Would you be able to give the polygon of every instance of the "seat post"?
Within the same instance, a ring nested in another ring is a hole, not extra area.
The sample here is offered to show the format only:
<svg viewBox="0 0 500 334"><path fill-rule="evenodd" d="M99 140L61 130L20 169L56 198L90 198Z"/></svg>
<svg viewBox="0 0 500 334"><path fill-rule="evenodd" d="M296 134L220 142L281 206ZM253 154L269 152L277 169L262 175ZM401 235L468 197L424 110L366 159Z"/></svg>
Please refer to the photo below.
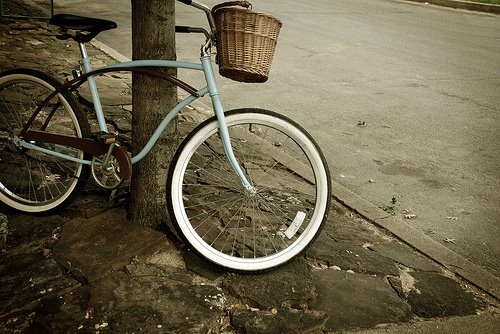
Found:
<svg viewBox="0 0 500 334"><path fill-rule="evenodd" d="M78 43L80 51L82 58L83 59L87 58L88 60L88 55L85 44L80 42L81 43Z"/></svg>
<svg viewBox="0 0 500 334"><path fill-rule="evenodd" d="M88 83L92 100L97 118L99 126L100 131L108 132L104 115L95 79L92 75L87 78L87 83ZM81 54L82 58L80 63L82 71L84 74L92 72L92 66L84 43L79 42L79 47Z"/></svg>

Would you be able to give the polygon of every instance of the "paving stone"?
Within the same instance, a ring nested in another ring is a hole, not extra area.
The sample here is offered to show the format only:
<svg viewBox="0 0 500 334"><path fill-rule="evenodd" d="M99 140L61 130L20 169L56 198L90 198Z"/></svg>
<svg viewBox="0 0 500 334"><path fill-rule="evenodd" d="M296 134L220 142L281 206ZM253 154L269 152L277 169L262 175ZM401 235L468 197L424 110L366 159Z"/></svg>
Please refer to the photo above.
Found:
<svg viewBox="0 0 500 334"><path fill-rule="evenodd" d="M198 285L184 284L161 277L136 277L121 273L117 273L109 276L95 284L81 288L73 294L65 296L62 300L54 300L47 302L38 312L31 329L44 333L142 333L176 333L183 334L206 333L223 316L226 298L223 292L216 287L208 285Z"/></svg>
<svg viewBox="0 0 500 334"><path fill-rule="evenodd" d="M347 216L345 213L339 212L335 212L335 214L330 214L330 215L323 229L322 234L336 241L347 241L354 245L360 246L367 243L378 243L386 241L387 237L383 235L372 225L361 219L354 217Z"/></svg>
<svg viewBox="0 0 500 334"><path fill-rule="evenodd" d="M117 131L122 134L125 133L130 133L132 130L132 116L130 112L126 110L125 111L121 105L117 106L110 106L106 108L105 116L107 123L113 125L115 131Z"/></svg>
<svg viewBox="0 0 500 334"><path fill-rule="evenodd" d="M409 274L414 280L412 286L403 293L405 299L415 314L423 318L428 318L448 316L460 316L476 314L477 310L486 307L485 303L477 298L470 292L461 287L460 284L450 278L444 276L437 273L429 272L410 272Z"/></svg>
<svg viewBox="0 0 500 334"><path fill-rule="evenodd" d="M93 313L89 307L88 303L90 296L90 286L84 285L71 292L60 297L54 297L42 301L27 325L26 333L77 333L75 332L87 334L96 333L95 329L91 332L90 327L91 322L95 322L92 318ZM87 322L89 329L79 327Z"/></svg>
<svg viewBox="0 0 500 334"><path fill-rule="evenodd" d="M58 216L33 217L25 215L9 217L9 232L5 250L0 258L0 313L0 317L6 317L17 312L29 312L38 306L40 302L54 295L65 293L75 288L79 283L65 275L56 261L47 257L50 253L60 234L60 228L66 220L62 217Z"/></svg>
<svg viewBox="0 0 500 334"><path fill-rule="evenodd" d="M143 276L150 276L163 277L167 278L171 280L178 281L184 283L192 283L193 279L192 275L185 269L175 267L166 265L148 263L144 264L140 263L132 263L126 266L127 271L130 275L138 277Z"/></svg>
<svg viewBox="0 0 500 334"><path fill-rule="evenodd" d="M216 287L208 285L199 285L183 284L158 277L114 277L113 283L117 285L113 289L115 303L110 311L109 324L111 331L129 332L164 333L202 333L207 331L211 324L221 317L224 311L226 298L224 293ZM109 289L107 284L103 284L96 287L95 295L100 296L99 288L105 291ZM95 298L91 303L100 304ZM107 302L105 298L102 302L105 306ZM145 299L149 303L144 303Z"/></svg>
<svg viewBox="0 0 500 334"><path fill-rule="evenodd" d="M223 269L200 257L188 248L184 247L181 250L183 259L185 264L186 268L190 271L206 278L210 280L214 281L221 277L226 273Z"/></svg>
<svg viewBox="0 0 500 334"><path fill-rule="evenodd" d="M407 245L403 245L394 239L393 241L388 242L379 244L371 245L368 248L394 261L402 264L407 267L412 268L416 270L423 271L438 271L441 269L429 259L413 250Z"/></svg>
<svg viewBox="0 0 500 334"><path fill-rule="evenodd" d="M61 239L54 247L53 257L62 265L75 274L80 276L89 281L97 281L111 272L124 270L125 266L131 263L132 259L136 258L145 263L153 254L165 251L171 251L171 245L166 237L161 233L132 223L125 218L125 211L121 208L116 208L89 219L77 218L68 221L63 227Z"/></svg>
<svg viewBox="0 0 500 334"><path fill-rule="evenodd" d="M103 194L98 192L94 193L90 193L86 193L81 195L77 195L74 201L64 208L62 214L67 217L74 218L91 218L103 213L116 206L114 203L110 203L109 199L109 195L107 196Z"/></svg>
<svg viewBox="0 0 500 334"><path fill-rule="evenodd" d="M51 252L51 248L56 241L52 236L56 236L63 221L62 217L56 216L42 217L36 220L22 216L11 218L12 229L9 237L7 250L0 259L0 301L0 314L5 315L13 312L30 310L37 306L40 301L52 295L67 292L80 283L66 277L57 262L47 257Z"/></svg>
<svg viewBox="0 0 500 334"><path fill-rule="evenodd" d="M312 275L318 296L310 305L312 309L324 311L329 316L326 325L326 330L333 331L358 327L369 328L381 323L393 323L411 320L412 313L407 304L399 298L397 294L383 278L360 274L354 274L330 269L313 271Z"/></svg>
<svg viewBox="0 0 500 334"><path fill-rule="evenodd" d="M278 333L297 334L320 333L323 331L327 317L325 313L312 310L300 310L288 308L276 309L269 311L256 311L237 308L232 310L231 319L232 324L240 333L253 334L273 334Z"/></svg>
<svg viewBox="0 0 500 334"><path fill-rule="evenodd" d="M370 245L388 242L390 239L386 236L378 233L374 227L353 217L349 217L339 211L332 215L331 213L321 234L311 247L306 252L307 256L327 265L339 267L343 270L350 270L360 273L366 273L386 275L398 275L399 272L395 262L391 259L368 249L366 245Z"/></svg>
<svg viewBox="0 0 500 334"><path fill-rule="evenodd" d="M39 252L35 254L27 253L15 254L7 256L3 256L0 262L0 301L0 318L10 317L8 316L19 312L31 312L42 300L66 293L79 286L78 282L67 277L63 273L60 266L53 260L45 257Z"/></svg>
<svg viewBox="0 0 500 334"><path fill-rule="evenodd" d="M246 301L251 305L263 309L278 308L285 304L299 308L314 298L314 290L311 279L311 270L302 257L274 271L267 273L252 275L238 275L234 274L226 276L223 281L224 287L228 289L239 298Z"/></svg>
<svg viewBox="0 0 500 334"><path fill-rule="evenodd" d="M353 245L348 241L336 241L322 234L306 253L307 256L327 263L330 266L336 266L343 270L351 270L358 273L366 273L382 275L398 275L399 271L394 261L380 254L357 245Z"/></svg>
<svg viewBox="0 0 500 334"><path fill-rule="evenodd" d="M17 215L19 216L14 216L9 219L9 234L7 242L10 247L16 247L20 245L25 246L32 243L32 247L40 248L46 245L55 243L60 236L60 227L68 220L65 218L57 215L51 216L41 216L34 220L32 216L26 215Z"/></svg>
<svg viewBox="0 0 500 334"><path fill-rule="evenodd" d="M0 212L0 250L6 247L7 239L9 232L8 221L8 217L4 214Z"/></svg>

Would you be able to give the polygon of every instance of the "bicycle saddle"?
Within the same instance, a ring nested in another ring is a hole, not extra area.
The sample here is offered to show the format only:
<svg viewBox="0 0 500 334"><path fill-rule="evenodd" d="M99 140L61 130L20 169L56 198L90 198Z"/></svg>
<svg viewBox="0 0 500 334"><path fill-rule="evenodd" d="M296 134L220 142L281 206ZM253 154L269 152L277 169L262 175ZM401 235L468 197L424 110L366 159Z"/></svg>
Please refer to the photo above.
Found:
<svg viewBox="0 0 500 334"><path fill-rule="evenodd" d="M57 26L62 30L62 35L57 36L57 38L65 40L71 38L80 43L88 42L102 31L113 29L117 27L116 23L112 21L102 19L66 14L56 14L51 17L49 24ZM73 30L77 32L73 34L68 33L68 30Z"/></svg>

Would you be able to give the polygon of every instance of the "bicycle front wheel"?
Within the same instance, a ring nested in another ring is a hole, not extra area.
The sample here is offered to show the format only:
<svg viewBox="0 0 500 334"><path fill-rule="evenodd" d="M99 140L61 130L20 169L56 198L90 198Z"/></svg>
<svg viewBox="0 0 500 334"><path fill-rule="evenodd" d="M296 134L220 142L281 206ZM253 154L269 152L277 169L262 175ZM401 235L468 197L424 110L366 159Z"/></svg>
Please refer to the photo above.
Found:
<svg viewBox="0 0 500 334"><path fill-rule="evenodd" d="M26 149L15 144L22 130L36 109L61 83L52 77L42 72L28 69L15 69L0 73L0 200L14 209L26 212L44 212L55 208L64 203L77 188L82 186L88 176L88 168L80 163L71 161L35 150ZM90 127L88 121L71 94L66 92L57 95L44 107L32 123L30 129L77 137L90 137ZM85 155L83 151L64 146L38 142L31 142L39 147L70 156L76 158L83 159Z"/></svg>
<svg viewBox="0 0 500 334"><path fill-rule="evenodd" d="M325 159L314 140L302 127L282 115L259 109L241 109L226 113L226 122L235 155L246 177L255 189L250 191L245 189L226 157L219 132L219 124L215 116L207 120L190 133L180 146L172 161L167 180L167 203L174 227L187 244L201 256L220 266L240 271L256 271L270 269L288 262L303 252L319 234L329 212L330 198L330 176Z"/></svg>

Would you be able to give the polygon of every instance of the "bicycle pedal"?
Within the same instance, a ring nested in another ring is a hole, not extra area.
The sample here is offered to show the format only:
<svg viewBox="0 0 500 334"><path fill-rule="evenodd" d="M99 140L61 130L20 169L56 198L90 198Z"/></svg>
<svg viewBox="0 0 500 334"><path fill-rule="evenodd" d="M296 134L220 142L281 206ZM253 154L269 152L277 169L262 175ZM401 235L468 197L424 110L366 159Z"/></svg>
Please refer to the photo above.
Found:
<svg viewBox="0 0 500 334"><path fill-rule="evenodd" d="M117 142L118 136L115 134L102 131L100 132L96 132L92 134L92 137L99 142L106 144L110 144L115 143Z"/></svg>

